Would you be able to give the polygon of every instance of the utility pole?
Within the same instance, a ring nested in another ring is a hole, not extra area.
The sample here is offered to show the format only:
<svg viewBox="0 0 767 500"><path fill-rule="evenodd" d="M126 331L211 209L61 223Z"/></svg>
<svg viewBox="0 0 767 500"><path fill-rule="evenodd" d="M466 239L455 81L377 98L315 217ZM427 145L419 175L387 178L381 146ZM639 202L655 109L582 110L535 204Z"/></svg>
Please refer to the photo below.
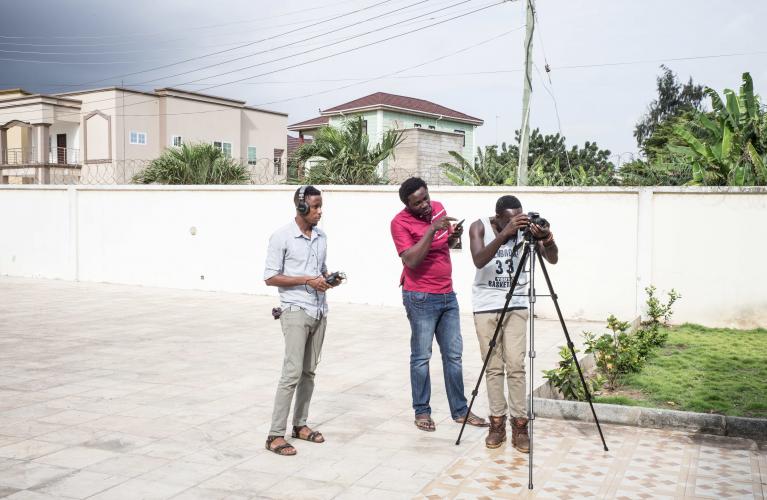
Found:
<svg viewBox="0 0 767 500"><path fill-rule="evenodd" d="M529 145L530 125L529 127L530 107L530 98L532 90L532 50L535 15L535 11L534 0L526 0L526 10L527 14L526 21L525 52L525 63L522 114L522 125L520 131L521 137L520 137L518 169L518 185L523 186L528 184L528 170L527 161Z"/></svg>

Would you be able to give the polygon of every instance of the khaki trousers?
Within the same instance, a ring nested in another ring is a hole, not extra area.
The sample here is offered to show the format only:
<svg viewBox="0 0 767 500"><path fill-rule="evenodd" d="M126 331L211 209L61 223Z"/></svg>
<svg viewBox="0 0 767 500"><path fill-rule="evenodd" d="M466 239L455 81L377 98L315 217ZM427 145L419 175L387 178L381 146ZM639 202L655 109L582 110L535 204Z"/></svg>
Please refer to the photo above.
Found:
<svg viewBox="0 0 767 500"><path fill-rule="evenodd" d="M275 398L271 427L269 432L269 436L285 436L288 417L292 400L295 392L295 404L293 412L293 426L306 426L310 403L314 387L315 370L318 363L325 334L326 318L315 319L299 309L284 311L280 319L285 342L285 351L283 367Z"/></svg>
<svg viewBox="0 0 767 500"><path fill-rule="evenodd" d="M504 322L485 373L490 412L492 416L505 416L510 407L510 417L526 417L525 363L526 341L526 328L529 315L529 309L507 311ZM501 312L474 313L474 322L483 360L487 354ZM508 387L508 407L504 392L504 378Z"/></svg>

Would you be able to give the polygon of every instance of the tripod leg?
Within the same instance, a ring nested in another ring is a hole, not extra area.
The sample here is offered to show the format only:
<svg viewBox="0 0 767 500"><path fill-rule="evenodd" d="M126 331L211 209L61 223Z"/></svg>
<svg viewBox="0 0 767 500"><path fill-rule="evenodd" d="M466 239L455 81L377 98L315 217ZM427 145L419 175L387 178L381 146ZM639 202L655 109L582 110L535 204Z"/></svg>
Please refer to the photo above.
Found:
<svg viewBox="0 0 767 500"><path fill-rule="evenodd" d="M530 392L529 397L528 419L529 433L528 468L529 481L528 484L528 489L533 490L533 484L534 430L534 422L535 418L533 393L534 387L534 361L536 356L535 349L535 335L534 335L536 292L535 291L535 257L530 258L529 282L528 287L529 319L529 347L528 351L529 363L529 388ZM535 242L531 240L526 247L528 252L536 253Z"/></svg>
<svg viewBox="0 0 767 500"><path fill-rule="evenodd" d="M603 433L592 402L592 398L583 374L575 352L574 345L570 337L558 303L558 298L555 293L543 259L540 253L536 251L549 291L551 297L554 303L557 314L565 336L567 341L567 345L573 358L593 416L605 451L609 451L604 438Z"/></svg>
<svg viewBox="0 0 767 500"><path fill-rule="evenodd" d="M492 339L489 344L489 350L484 360L483 365L474 389L472 392L472 397L469 404L467 412L467 416L462 424L457 440L455 444L459 445L467 422L477 395L480 384L487 367L501 329L515 288L522 270L529 255L529 251L526 246L520 261L520 264L510 284L510 289L505 302L503 310L498 320Z"/></svg>

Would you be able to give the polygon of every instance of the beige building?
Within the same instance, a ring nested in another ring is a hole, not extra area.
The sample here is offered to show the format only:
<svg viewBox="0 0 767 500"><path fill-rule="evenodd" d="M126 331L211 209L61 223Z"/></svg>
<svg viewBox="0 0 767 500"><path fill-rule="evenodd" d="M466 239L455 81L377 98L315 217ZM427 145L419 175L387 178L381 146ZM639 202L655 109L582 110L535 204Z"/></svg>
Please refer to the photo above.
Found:
<svg viewBox="0 0 767 500"><path fill-rule="evenodd" d="M102 183L128 183L134 174L162 153L164 149L184 143L210 143L219 148L227 155L249 165L253 181L278 182L286 177L286 138L287 114L250 107L243 101L169 88L146 92L123 88L106 88L47 95L30 93L20 89L0 90L0 183L14 182L55 183L63 182Z"/></svg>

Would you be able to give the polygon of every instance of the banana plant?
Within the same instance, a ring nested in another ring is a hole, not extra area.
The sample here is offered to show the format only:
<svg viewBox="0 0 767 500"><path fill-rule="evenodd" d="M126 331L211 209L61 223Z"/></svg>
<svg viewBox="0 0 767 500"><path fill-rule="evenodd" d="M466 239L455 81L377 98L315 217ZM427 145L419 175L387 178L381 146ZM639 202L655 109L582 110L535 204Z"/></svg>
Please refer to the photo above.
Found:
<svg viewBox="0 0 767 500"><path fill-rule="evenodd" d="M512 185L516 184L516 167L513 162L501 163L495 155L484 153L478 146L476 158L471 162L455 151L448 151L456 163L445 162L440 165L448 179L456 185L471 186L481 186Z"/></svg>
<svg viewBox="0 0 767 500"><path fill-rule="evenodd" d="M767 112L761 107L760 98L753 92L753 80L748 72L742 74L743 82L737 94L731 89L723 90L724 100L711 88L705 88L705 93L711 100L712 111L708 113L697 112L691 120L674 128L674 134L682 145L668 145L670 152L682 154L691 164L693 177L691 183L699 185L727 185L738 186L767 184ZM695 128L704 131L704 135L692 133Z"/></svg>

